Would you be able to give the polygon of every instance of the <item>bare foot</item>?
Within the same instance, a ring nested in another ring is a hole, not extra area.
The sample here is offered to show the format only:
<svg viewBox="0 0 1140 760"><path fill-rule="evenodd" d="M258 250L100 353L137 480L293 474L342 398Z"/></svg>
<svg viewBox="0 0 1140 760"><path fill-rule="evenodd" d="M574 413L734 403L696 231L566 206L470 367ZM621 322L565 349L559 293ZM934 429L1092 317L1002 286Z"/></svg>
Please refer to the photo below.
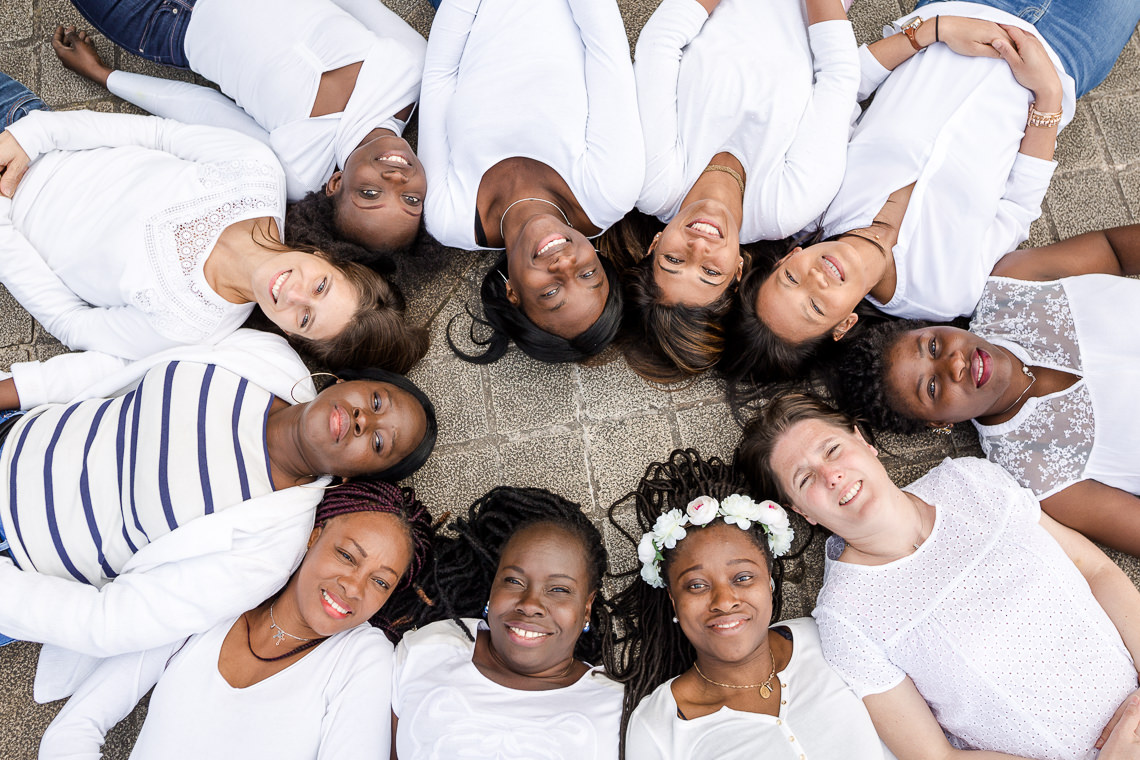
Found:
<svg viewBox="0 0 1140 760"><path fill-rule="evenodd" d="M52 40L52 47L64 67L106 88L108 76L112 71L101 59L89 34L72 26L65 27L61 25L56 28Z"/></svg>

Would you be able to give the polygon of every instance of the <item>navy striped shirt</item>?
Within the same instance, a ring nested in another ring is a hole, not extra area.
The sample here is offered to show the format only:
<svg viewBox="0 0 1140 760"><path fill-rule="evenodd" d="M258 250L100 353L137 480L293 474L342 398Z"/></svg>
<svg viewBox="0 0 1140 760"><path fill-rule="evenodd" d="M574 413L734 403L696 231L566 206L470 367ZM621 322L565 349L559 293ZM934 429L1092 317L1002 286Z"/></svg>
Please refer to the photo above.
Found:
<svg viewBox="0 0 1140 760"><path fill-rule="evenodd" d="M194 519L273 491L266 440L266 424L273 395L219 366L174 361L152 368L134 389L122 397L38 406L15 425L0 451L0 472L8 479L0 488L0 513L16 562L25 569L100 586L114 578L138 548Z"/></svg>

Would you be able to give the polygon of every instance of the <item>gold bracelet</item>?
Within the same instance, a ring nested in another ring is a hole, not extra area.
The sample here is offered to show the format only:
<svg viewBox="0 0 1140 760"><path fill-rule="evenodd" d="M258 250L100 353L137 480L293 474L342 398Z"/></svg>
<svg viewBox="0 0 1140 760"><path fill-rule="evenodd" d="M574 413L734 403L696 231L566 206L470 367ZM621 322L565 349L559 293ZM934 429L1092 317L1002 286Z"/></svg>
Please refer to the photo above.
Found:
<svg viewBox="0 0 1140 760"><path fill-rule="evenodd" d="M1063 114L1062 110L1052 113L1038 111L1035 107L1035 102L1029 105L1027 121L1027 126L1048 128L1057 127L1060 123Z"/></svg>

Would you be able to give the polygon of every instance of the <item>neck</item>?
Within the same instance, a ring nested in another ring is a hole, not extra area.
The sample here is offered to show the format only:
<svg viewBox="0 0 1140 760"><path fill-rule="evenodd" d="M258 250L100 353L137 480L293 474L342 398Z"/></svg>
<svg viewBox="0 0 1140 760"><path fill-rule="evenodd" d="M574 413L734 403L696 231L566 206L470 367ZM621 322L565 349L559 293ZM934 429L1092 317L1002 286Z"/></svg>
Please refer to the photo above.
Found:
<svg viewBox="0 0 1140 760"><path fill-rule="evenodd" d="M895 287L893 248L895 238L894 234L886 234L879 226L852 231L841 236L841 240L849 245L856 253L859 259L861 272L869 294L884 303L892 298Z"/></svg>
<svg viewBox="0 0 1140 760"><path fill-rule="evenodd" d="M301 416L307 404L290 405L278 399L274 401L266 425L266 443L274 485L277 490L310 482L318 475L304 460L299 440L301 429Z"/></svg>
<svg viewBox="0 0 1140 760"><path fill-rule="evenodd" d="M773 672L781 669L787 662L787 658L778 648L783 638L769 631L757 648L741 661L727 662L703 656L698 652L695 663L698 678L714 689L721 690L725 688L712 683L713 681L734 686L758 685L767 681Z"/></svg>
<svg viewBox="0 0 1140 760"><path fill-rule="evenodd" d="M857 564L872 565L885 564L913 554L929 536L933 528L934 508L912 494L895 488L889 496L890 508L877 510L884 517L869 529L866 535L845 539L847 546L843 559Z"/></svg>
<svg viewBox="0 0 1140 760"><path fill-rule="evenodd" d="M256 300L251 282L252 272L265 261L278 253L265 247L261 243L281 245L275 220L263 217L234 223L223 231L205 263L203 273L209 285L219 296L232 303L250 303Z"/></svg>
<svg viewBox="0 0 1140 760"><path fill-rule="evenodd" d="M508 203L500 214L500 236L506 248L508 240L515 240L525 225L534 217L546 214L552 215L572 227L568 217L562 206L558 201L540 196L525 196Z"/></svg>
<svg viewBox="0 0 1140 760"><path fill-rule="evenodd" d="M365 136L358 144L354 150L364 146L365 145L378 138L388 136L397 136L393 130L385 128L375 128L365 135Z"/></svg>
<svg viewBox="0 0 1140 760"><path fill-rule="evenodd" d="M990 424L1006 419L1019 411L1027 397L1034 395L1034 380L1024 373L1024 363L1014 354L1004 347L996 346L998 350L1005 354L1011 365L1011 371L1010 382L989 410L984 415L979 415L978 420L984 424Z"/></svg>
<svg viewBox="0 0 1140 760"><path fill-rule="evenodd" d="M699 176L682 201L680 208L684 208L693 203L704 200L715 200L726 206L733 216L733 221L738 232L741 228L743 213L743 195L736 180L727 173L718 171L706 171ZM729 166L743 175L743 166L730 154L722 153L717 155L711 163Z"/></svg>

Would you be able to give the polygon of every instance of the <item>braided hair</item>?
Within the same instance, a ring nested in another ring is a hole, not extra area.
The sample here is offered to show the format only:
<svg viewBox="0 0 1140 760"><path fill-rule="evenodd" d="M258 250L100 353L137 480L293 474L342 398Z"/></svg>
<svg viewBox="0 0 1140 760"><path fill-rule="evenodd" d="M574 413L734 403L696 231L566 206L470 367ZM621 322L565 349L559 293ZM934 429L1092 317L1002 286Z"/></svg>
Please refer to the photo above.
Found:
<svg viewBox="0 0 1140 760"><path fill-rule="evenodd" d="M611 623L604 641L604 661L607 673L625 685L620 734L620 753L624 758L626 732L631 714L642 699L667 680L683 673L695 663L696 652L678 625L673 622L674 613L667 589L652 587L639 577L640 563L636 561L638 544L643 533L651 531L657 518L672 509L684 511L688 503L698 496L707 495L719 500L736 493L749 494L748 483L734 467L715 457L705 460L694 449L672 451L666 461L650 464L635 490L615 502L608 510L610 523L629 545L621 554L635 558L633 567L610 574L614 584L625 583L624 590L614 595L610 604ZM762 527L757 523L745 532L765 555L775 588L772 599L772 621L778 618L782 600L783 559L774 560ZM802 553L811 539L811 528L801 521L795 525L797 534L809 537L799 549L785 556L792 558ZM674 551L664 551L660 574L666 579ZM702 528L692 526L685 529L692 531Z"/></svg>
<svg viewBox="0 0 1140 760"><path fill-rule="evenodd" d="M609 627L605 600L599 587L607 567L607 556L600 532L577 504L544 489L500 486L492 490L472 504L466 517L454 520L447 526L455 535L437 540L433 569L424 581L425 591L434 603L420 606L412 622L418 627L439 620L452 620L472 639L461 618L480 617L498 568L500 554L511 537L524 528L539 524L555 526L577 538L585 555L588 572L587 591L597 591L589 620L592 630L579 636L573 656L587 662L598 662L603 634Z"/></svg>
<svg viewBox="0 0 1140 760"><path fill-rule="evenodd" d="M405 626L408 610L417 604L422 593L418 580L430 563L435 530L428 510L415 496L413 489L399 487L389 482L373 478L356 478L327 491L316 511L314 522L319 528L339 516L361 512L377 512L396 516L406 531L411 549L411 561L386 603L370 620L370 624L383 630L394 642Z"/></svg>

